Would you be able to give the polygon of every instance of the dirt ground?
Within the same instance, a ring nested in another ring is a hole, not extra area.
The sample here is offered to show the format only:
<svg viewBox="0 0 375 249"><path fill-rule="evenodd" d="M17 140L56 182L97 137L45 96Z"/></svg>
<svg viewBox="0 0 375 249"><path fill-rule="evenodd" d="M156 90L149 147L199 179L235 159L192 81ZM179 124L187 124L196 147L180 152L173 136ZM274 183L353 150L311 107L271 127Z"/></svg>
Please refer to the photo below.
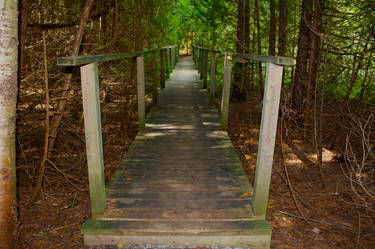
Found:
<svg viewBox="0 0 375 249"><path fill-rule="evenodd" d="M324 149L323 184L319 169L305 164L293 149L283 142L279 133L276 144L267 217L273 229L272 248L363 248L370 249L375 247L374 217L369 213L367 217L359 216L362 210L351 201L349 184L342 172L343 162L338 161L335 152ZM83 127L82 120L73 113L80 112L72 110L72 114L66 114L64 124L60 131L53 157L48 165L41 195L37 202L32 205L28 205L32 186L39 159L39 153L43 138L43 119L37 120L32 114L22 113L18 128L18 150L19 226L19 249L36 248L85 248L79 228L90 215L87 171ZM108 101L103 106L103 134L106 177L107 182L137 133L136 115L132 108L123 108L124 104L131 106L131 99L121 101ZM249 178L252 183L255 170L260 120L260 107L256 100L245 103L232 103L230 107L229 134L235 147L238 151ZM294 130L293 141L299 150L313 162L316 157L313 147L309 144L303 144L299 139L301 132L298 128Z"/></svg>

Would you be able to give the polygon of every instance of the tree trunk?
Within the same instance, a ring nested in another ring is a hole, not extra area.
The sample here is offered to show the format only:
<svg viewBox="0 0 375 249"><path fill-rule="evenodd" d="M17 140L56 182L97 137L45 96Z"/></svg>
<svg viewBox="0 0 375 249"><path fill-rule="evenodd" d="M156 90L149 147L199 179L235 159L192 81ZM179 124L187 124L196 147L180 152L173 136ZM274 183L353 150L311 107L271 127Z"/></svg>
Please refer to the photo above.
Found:
<svg viewBox="0 0 375 249"><path fill-rule="evenodd" d="M288 17L288 0L279 0L279 9L278 28L278 56L285 56L286 48L286 32Z"/></svg>
<svg viewBox="0 0 375 249"><path fill-rule="evenodd" d="M236 53L248 53L250 46L250 41L249 8L249 0L237 0L237 26L236 49ZM234 84L232 94L232 98L242 101L246 99L247 91L249 87L249 77L247 77L245 64L240 63L236 63L234 71Z"/></svg>
<svg viewBox="0 0 375 249"><path fill-rule="evenodd" d="M116 0L114 0L113 18L112 25L112 44L111 42L112 51L116 50L115 49L115 46L117 38L117 31L118 13L118 1Z"/></svg>
<svg viewBox="0 0 375 249"><path fill-rule="evenodd" d="M374 43L371 47L369 56L367 60L367 66L366 64L365 74L362 82L361 89L359 96L359 97L362 101L363 97L363 96L367 86L368 86L367 82L369 70L370 65L373 60L372 61L372 56L374 49ZM368 82L371 82L371 78L370 76L370 81Z"/></svg>
<svg viewBox="0 0 375 249"><path fill-rule="evenodd" d="M16 104L17 102L17 72L18 66L17 62L18 54L18 1L14 0L1 1L0 8L0 63L0 229L0 248L15 248L17 231L17 201L16 178L15 145Z"/></svg>
<svg viewBox="0 0 375 249"><path fill-rule="evenodd" d="M260 28L259 9L259 5L258 0L255 0L255 18L257 33L257 49L258 54L260 54L262 53L261 48L261 43ZM263 82L262 65L259 61L258 66L259 64L259 91L260 89L258 98L259 100L263 99L263 93L264 89Z"/></svg>
<svg viewBox="0 0 375 249"><path fill-rule="evenodd" d="M270 21L269 40L269 55L273 56L277 53L275 51L276 43L276 26L275 7L275 0L270 0Z"/></svg>
<svg viewBox="0 0 375 249"><path fill-rule="evenodd" d="M312 28L314 31L311 35L311 47L309 59L309 65L307 83L307 89L305 101L304 112L304 139L307 143L308 132L311 128L312 122L311 124L312 108L313 94L316 83L319 62L320 52L320 33L322 33L322 27L321 22L322 24L323 6L321 0L315 0L314 18Z"/></svg>
<svg viewBox="0 0 375 249"><path fill-rule="evenodd" d="M20 27L19 34L19 43L20 41L19 48L19 73L23 72L24 58L25 51L24 53L25 46L25 42L27 35L27 21L28 5L26 0L20 0L20 5L19 9L20 13L20 22L19 29Z"/></svg>
<svg viewBox="0 0 375 249"><path fill-rule="evenodd" d="M67 72L64 77L63 91L59 99L60 99L57 109L56 114L53 116L50 127L50 137L48 143L48 156L42 155L42 158L49 158L52 150L54 146L54 144L61 121L63 116L68 90L70 86L72 78L72 74ZM75 38L72 48L71 56L78 56L79 50L90 12L94 0L86 0L82 13L80 22ZM44 174L44 170L42 167L39 171L39 173L36 185L31 197L30 202L31 204L35 201L38 194L42 185L43 178ZM41 162L41 165L45 164L45 162Z"/></svg>
<svg viewBox="0 0 375 249"><path fill-rule="evenodd" d="M303 102L305 98L306 94L306 79L308 72L307 70L308 66L308 62L310 51L311 38L311 34L310 30L313 12L313 0L302 0L302 6L300 20L299 31L298 44L297 59L294 77L292 88L292 108L298 112L302 111Z"/></svg>

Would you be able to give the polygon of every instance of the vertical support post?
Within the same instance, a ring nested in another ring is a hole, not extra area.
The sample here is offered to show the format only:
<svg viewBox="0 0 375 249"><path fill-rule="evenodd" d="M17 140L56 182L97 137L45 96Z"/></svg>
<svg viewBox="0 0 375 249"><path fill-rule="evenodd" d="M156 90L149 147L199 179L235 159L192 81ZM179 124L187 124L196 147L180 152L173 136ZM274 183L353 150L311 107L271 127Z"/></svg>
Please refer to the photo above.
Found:
<svg viewBox="0 0 375 249"><path fill-rule="evenodd" d="M144 63L144 55L139 55L141 56L137 56L137 95L138 109L138 113L139 129L142 130L145 128L145 84Z"/></svg>
<svg viewBox="0 0 375 249"><path fill-rule="evenodd" d="M201 49L199 48L198 47L197 52L198 50L197 55L198 56L197 61L198 72L200 75L201 69Z"/></svg>
<svg viewBox="0 0 375 249"><path fill-rule="evenodd" d="M173 70L173 65L174 67L173 62L173 57L172 48L169 48L169 56L170 62L169 60L170 68L170 74Z"/></svg>
<svg viewBox="0 0 375 249"><path fill-rule="evenodd" d="M98 63L92 63L80 67L81 74L82 96L83 100L84 122L85 127L86 147L89 180L90 196L91 209L92 215L103 213L105 211L106 205L105 179L104 170L103 147L102 142L101 118L100 105L99 88Z"/></svg>
<svg viewBox="0 0 375 249"><path fill-rule="evenodd" d="M165 49L165 65L166 79L170 78L169 77L170 70L169 61L168 49Z"/></svg>
<svg viewBox="0 0 375 249"><path fill-rule="evenodd" d="M161 69L160 74L160 84L162 89L166 88L165 87L165 60L164 60L165 58L164 49L161 49L160 52L160 65Z"/></svg>
<svg viewBox="0 0 375 249"><path fill-rule="evenodd" d="M210 86L209 90L210 98L211 103L214 103L215 97L216 79L216 54L215 52L211 52L211 57L210 74Z"/></svg>
<svg viewBox="0 0 375 249"><path fill-rule="evenodd" d="M176 54L174 51L173 53L171 48L171 55L172 64L172 68L174 68L174 67L176 63L175 64L176 60ZM175 50L177 49L176 47Z"/></svg>
<svg viewBox="0 0 375 249"><path fill-rule="evenodd" d="M221 123L222 129L226 129L227 127L228 122L229 104L230 95L231 81L232 62L232 58L231 54L225 54L224 57L224 66L223 85L223 89L221 105Z"/></svg>
<svg viewBox="0 0 375 249"><path fill-rule="evenodd" d="M152 96L153 104L156 105L158 101L158 86L157 73L156 56L156 51L153 51L152 54L152 72L153 76L152 83Z"/></svg>
<svg viewBox="0 0 375 249"><path fill-rule="evenodd" d="M203 89L207 89L207 82L208 66L208 52L206 49L204 52L203 70Z"/></svg>
<svg viewBox="0 0 375 249"><path fill-rule="evenodd" d="M200 49L200 72L199 70L200 74L200 79L203 80L203 71L204 57L205 57L204 55L205 53L203 49Z"/></svg>
<svg viewBox="0 0 375 249"><path fill-rule="evenodd" d="M262 115L259 141L256 168L253 199L252 200L252 204L254 215L257 219L264 219L266 214L272 168L276 133L279 109L282 76L283 72L283 66L276 65L272 63L267 63L266 70L266 76L264 93Z"/></svg>

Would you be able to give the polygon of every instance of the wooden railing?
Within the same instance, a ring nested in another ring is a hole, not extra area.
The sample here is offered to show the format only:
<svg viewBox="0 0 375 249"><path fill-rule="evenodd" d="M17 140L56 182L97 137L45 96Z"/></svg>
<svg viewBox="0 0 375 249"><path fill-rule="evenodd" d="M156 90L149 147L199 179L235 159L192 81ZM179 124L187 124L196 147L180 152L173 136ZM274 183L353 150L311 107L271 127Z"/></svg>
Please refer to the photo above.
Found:
<svg viewBox="0 0 375 249"><path fill-rule="evenodd" d="M254 61L266 63L266 76L264 90L262 115L258 148L255 178L254 185L254 190L252 200L252 205L254 216L259 219L264 219L266 214L271 176L274 150L277 126L283 69L284 66L292 66L296 64L294 58L285 57L243 54L239 54L193 46L193 59L196 64L202 80L203 89L207 87L208 52L211 56L210 87L209 89L211 101L215 98L216 70L216 54L224 55L224 66L223 89L221 103L221 124L223 129L227 129L231 82L231 77L232 61Z"/></svg>
<svg viewBox="0 0 375 249"><path fill-rule="evenodd" d="M152 93L153 103L157 103L158 93L158 79L156 71L156 60L157 52L160 52L160 84L161 88L165 88L165 82L176 63L179 52L179 46L150 50L134 52L135 53L110 54L86 56L78 56L62 57L58 58L57 64L61 66L80 66L83 104L87 158L89 181L90 196L92 216L98 215L104 212L106 207L106 200L104 166L101 121L99 86L99 79L98 64L102 62L118 60L129 58L136 58L137 64L137 92L138 112L139 130L145 129L146 110L145 112L145 80L144 55L152 53L153 74L152 87Z"/></svg>

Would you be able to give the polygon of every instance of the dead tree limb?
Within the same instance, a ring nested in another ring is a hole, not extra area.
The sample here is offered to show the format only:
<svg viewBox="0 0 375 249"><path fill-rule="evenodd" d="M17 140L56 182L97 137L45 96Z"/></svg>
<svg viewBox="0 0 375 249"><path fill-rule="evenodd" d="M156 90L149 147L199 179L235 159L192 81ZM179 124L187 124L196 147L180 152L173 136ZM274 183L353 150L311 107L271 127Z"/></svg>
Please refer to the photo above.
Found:
<svg viewBox="0 0 375 249"><path fill-rule="evenodd" d="M38 178L38 182L35 189L34 189L29 203L33 203L36 199L40 190L42 183L44 174L45 164L47 160L51 155L51 152L55 142L57 134L62 118L66 101L68 90L70 86L72 78L72 73L64 74L64 81L63 90L61 94L56 113L55 112L50 125L48 144L48 149L44 151L42 158L40 165L41 165L39 172ZM91 8L94 0L86 0L82 13L80 22L75 38L72 48L71 56L78 56L79 50L82 40L86 25L88 21Z"/></svg>

